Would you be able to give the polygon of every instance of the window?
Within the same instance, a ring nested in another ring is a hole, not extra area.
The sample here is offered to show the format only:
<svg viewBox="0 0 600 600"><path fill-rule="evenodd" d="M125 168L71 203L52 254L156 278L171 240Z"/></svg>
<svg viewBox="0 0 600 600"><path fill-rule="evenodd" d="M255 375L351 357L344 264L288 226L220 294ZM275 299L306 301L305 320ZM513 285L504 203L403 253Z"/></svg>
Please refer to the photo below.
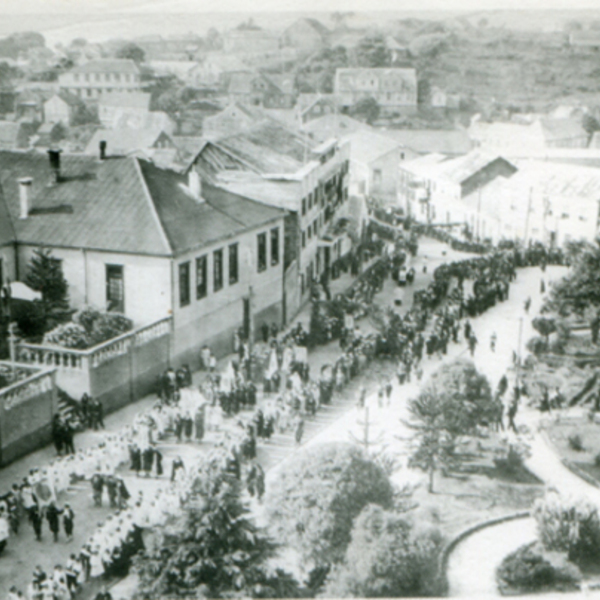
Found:
<svg viewBox="0 0 600 600"><path fill-rule="evenodd" d="M271 229L271 265L274 266L279 263L279 228L278 227Z"/></svg>
<svg viewBox="0 0 600 600"><path fill-rule="evenodd" d="M112 265L106 264L106 289L107 311L112 312L124 313L124 270L122 265Z"/></svg>
<svg viewBox="0 0 600 600"><path fill-rule="evenodd" d="M120 74L115 74L115 80L119 82L120 82L121 79Z"/></svg>
<svg viewBox="0 0 600 600"><path fill-rule="evenodd" d="M266 233L262 233L257 235L257 241L258 259L257 266L258 272L262 272L266 270L267 266L267 242Z"/></svg>
<svg viewBox="0 0 600 600"><path fill-rule="evenodd" d="M313 194L311 193L309 193L308 200L308 209L311 210L313 206Z"/></svg>
<svg viewBox="0 0 600 600"><path fill-rule="evenodd" d="M380 169L375 169L373 172L373 183L374 187L378 188L381 186L382 182L382 173Z"/></svg>
<svg viewBox="0 0 600 600"><path fill-rule="evenodd" d="M306 244L306 232L304 231L302 231L302 248L305 248Z"/></svg>
<svg viewBox="0 0 600 600"><path fill-rule="evenodd" d="M309 240L312 239L312 223L308 228L308 238Z"/></svg>
<svg viewBox="0 0 600 600"><path fill-rule="evenodd" d="M229 284L232 285L238 282L238 244L236 243L229 246Z"/></svg>
<svg viewBox="0 0 600 600"><path fill-rule="evenodd" d="M307 203L306 198L303 198L302 201L302 215L304 216L306 213L306 207Z"/></svg>
<svg viewBox="0 0 600 600"><path fill-rule="evenodd" d="M213 286L214 292L221 290L223 286L223 251L224 250L220 249L213 252Z"/></svg>
<svg viewBox="0 0 600 600"><path fill-rule="evenodd" d="M190 262L186 262L179 265L179 284L180 306L186 306L190 304Z"/></svg>
<svg viewBox="0 0 600 600"><path fill-rule="evenodd" d="M207 296L207 257L208 256L204 255L196 259L196 295L197 299L201 299Z"/></svg>

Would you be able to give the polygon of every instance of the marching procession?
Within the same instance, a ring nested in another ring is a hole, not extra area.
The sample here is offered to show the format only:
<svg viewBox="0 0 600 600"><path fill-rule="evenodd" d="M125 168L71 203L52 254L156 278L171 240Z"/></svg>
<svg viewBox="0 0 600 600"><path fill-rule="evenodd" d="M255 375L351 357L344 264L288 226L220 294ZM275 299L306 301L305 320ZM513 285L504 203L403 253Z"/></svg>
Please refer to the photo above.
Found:
<svg viewBox="0 0 600 600"><path fill-rule="evenodd" d="M66 565L56 564L50 575L37 565L26 596L32 600L67 599L90 578L126 574L131 557L143 546L143 530L164 524L181 510L207 464L242 480L248 495L260 501L265 492L265 473L256 459L258 443L268 443L274 434L291 434L298 445L302 443L306 419L313 419L322 405L326 405L377 358L389 358L396 362L398 385L422 376L422 357L444 356L450 342L458 343L462 334L473 356L478 342L469 320L506 299L522 260L514 250L500 250L484 256L443 264L433 272L433 281L424 289L415 292L412 306L401 315L391 310L383 329L363 334L356 323L399 261L384 256L360 281L348 295L355 312L342 312L341 321L330 327L327 342L339 336L340 355L334 362L322 366L316 379L311 378L307 348L314 344L313 322L308 332L299 323L285 333L273 328L263 332L262 365L238 333L235 356L219 374L210 355L201 361L207 373L200 387L193 386L190 366L167 370L158 379L158 402L116 433L102 432L102 441L91 449L74 451L72 425L57 416L53 427L57 457L44 467L34 469L20 482L15 482L0 504L0 538L4 527L10 534L9 543L17 543L22 520L29 522L39 543L58 542L62 531L69 542L77 519L68 503L59 503L68 487L82 480L90 484L92 507L101 507L105 501L114 513L98 523L96 529L80 550L72 553ZM200 445L209 431L218 433L215 446L196 454L193 464L176 455L168 469L161 448L164 443ZM80 401L77 416L83 424L96 430L104 426L101 404L85 395ZM127 477L152 480L152 488L131 493ZM392 381L381 382L378 392L380 406L391 401ZM513 427L518 400L517 393L508 410L509 427ZM314 303L319 303L324 294L319 282L314 282ZM363 388L356 403L364 405L366 392ZM495 396L500 404L508 385ZM503 407L498 410L498 426L502 426ZM11 600L23 597L19 590L13 590ZM43 536L44 519L52 536ZM496 342L495 332L490 342L493 348ZM549 259L542 253L539 263ZM349 299L336 298L339 305Z"/></svg>

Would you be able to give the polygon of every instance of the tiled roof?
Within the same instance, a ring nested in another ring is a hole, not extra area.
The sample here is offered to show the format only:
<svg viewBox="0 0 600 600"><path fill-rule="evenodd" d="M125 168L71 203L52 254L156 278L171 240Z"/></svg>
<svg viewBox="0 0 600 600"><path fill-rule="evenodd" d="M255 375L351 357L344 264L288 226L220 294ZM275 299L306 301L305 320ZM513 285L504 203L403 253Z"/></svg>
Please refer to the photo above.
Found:
<svg viewBox="0 0 600 600"><path fill-rule="evenodd" d="M169 255L171 251L153 211L150 200L144 188L136 159L116 159L100 162L91 157L67 155L61 157L62 181L54 185L48 158L45 154L18 152L0 152L0 183L11 214L18 241L26 244L80 248L153 255ZM30 189L30 217L19 220L19 199L18 178L33 177L33 182Z"/></svg>
<svg viewBox="0 0 600 600"><path fill-rule="evenodd" d="M139 74L139 68L133 60L127 59L98 59L96 60L92 60L74 68L70 71L73 73L110 73L133 74Z"/></svg>
<svg viewBox="0 0 600 600"><path fill-rule="evenodd" d="M200 247L235 235L283 216L283 211L247 199L203 182L202 193L203 202L193 198L185 189L188 181L186 177L173 171L162 170L147 161L140 161L140 166L151 197L170 244L176 253Z"/></svg>

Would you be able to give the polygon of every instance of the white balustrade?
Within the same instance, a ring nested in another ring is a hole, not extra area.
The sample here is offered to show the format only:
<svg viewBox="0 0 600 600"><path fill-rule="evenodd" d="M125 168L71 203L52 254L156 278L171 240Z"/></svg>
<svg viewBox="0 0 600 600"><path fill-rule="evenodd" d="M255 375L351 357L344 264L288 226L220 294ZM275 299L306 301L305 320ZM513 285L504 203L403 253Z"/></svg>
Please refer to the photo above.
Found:
<svg viewBox="0 0 600 600"><path fill-rule="evenodd" d="M3 389L0 389L0 404L6 412L30 399L52 390L53 386L53 371L44 370L46 371L34 373L25 379L15 383ZM21 369L27 365L19 365Z"/></svg>

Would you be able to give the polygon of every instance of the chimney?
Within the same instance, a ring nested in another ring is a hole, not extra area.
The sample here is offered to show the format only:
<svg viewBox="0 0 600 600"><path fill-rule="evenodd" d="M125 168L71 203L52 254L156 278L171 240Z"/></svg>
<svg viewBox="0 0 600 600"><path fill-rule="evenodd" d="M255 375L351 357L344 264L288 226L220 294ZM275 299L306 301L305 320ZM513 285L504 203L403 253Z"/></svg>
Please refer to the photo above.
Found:
<svg viewBox="0 0 600 600"><path fill-rule="evenodd" d="M60 157L61 149L50 149L46 152L48 152L50 167L53 173L54 183L59 183L61 175L61 164Z"/></svg>
<svg viewBox="0 0 600 600"><path fill-rule="evenodd" d="M99 152L100 160L105 160L106 156L106 153L107 143L104 139L99 142Z"/></svg>
<svg viewBox="0 0 600 600"><path fill-rule="evenodd" d="M201 182L200 176L196 170L192 168L188 174L188 187L191 193L196 199L201 200L202 187Z"/></svg>
<svg viewBox="0 0 600 600"><path fill-rule="evenodd" d="M20 208L20 219L27 219L29 214L30 188L32 184L33 179L30 177L27 177L18 179L19 186Z"/></svg>

